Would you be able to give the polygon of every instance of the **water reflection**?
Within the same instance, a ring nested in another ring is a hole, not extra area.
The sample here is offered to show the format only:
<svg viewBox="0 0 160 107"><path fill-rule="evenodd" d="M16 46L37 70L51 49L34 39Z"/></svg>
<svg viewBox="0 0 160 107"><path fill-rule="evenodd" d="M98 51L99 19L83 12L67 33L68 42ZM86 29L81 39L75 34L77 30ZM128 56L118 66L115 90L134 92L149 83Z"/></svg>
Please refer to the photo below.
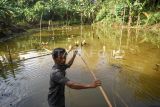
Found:
<svg viewBox="0 0 160 107"><path fill-rule="evenodd" d="M26 60L25 59L43 55L48 53L45 49L51 50L56 47L63 47L67 49L72 45L80 44L78 48L79 52L86 61L91 69L93 70L97 77L101 79L103 83L103 87L107 92L112 103L114 107L118 106L119 107L129 106L134 107L143 107L150 106L159 105L160 93L159 91L160 87L159 69L160 59L160 51L159 47L160 43L160 38L159 34L154 33L145 31L138 29L130 29L122 28L122 29L106 27L102 24L100 28L99 25L91 26L82 26L83 28L79 26L69 26L60 27L53 29L43 29L40 37L39 32L35 32L29 33L15 39L7 41L6 43L0 43L0 100L1 98L0 104L7 107L11 106L37 106L46 107L48 106L47 101L43 96L47 96L48 88L49 75L50 69L53 64L51 56L47 56ZM102 96L97 90L86 90L78 93L73 90L66 89L71 93L67 93L66 97L67 100L66 105L70 105L69 100L70 98L72 102L72 106L80 107L81 104L84 107L92 106L93 107L101 106L102 107L106 106ZM70 78L76 81L87 82L92 80L91 76L82 60L77 56L76 60L73 66L69 71L68 74ZM85 103L87 98L89 99L92 95L93 101L89 100L88 102L93 102L91 103ZM10 55L7 48L8 46L10 50ZM15 100L14 97L18 99L19 100ZM32 101L28 100L32 98Z"/></svg>

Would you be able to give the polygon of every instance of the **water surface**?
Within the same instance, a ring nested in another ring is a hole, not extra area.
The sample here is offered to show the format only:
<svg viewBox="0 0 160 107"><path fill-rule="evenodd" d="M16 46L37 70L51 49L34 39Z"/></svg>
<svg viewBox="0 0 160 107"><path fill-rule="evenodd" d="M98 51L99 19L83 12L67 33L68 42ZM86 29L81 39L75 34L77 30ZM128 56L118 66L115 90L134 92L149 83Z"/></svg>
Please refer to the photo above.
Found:
<svg viewBox="0 0 160 107"><path fill-rule="evenodd" d="M47 53L46 49L51 50L57 47L63 47L67 49L76 42L80 43L85 40L86 44L78 47L79 54L84 58L89 67L102 82L102 86L107 94L113 106L114 107L160 107L160 47L160 35L153 32L146 31L135 29L104 28L96 26L65 26L54 28L54 32L50 29L43 29L41 35L39 31L29 31L21 36L10 40L4 43L0 43L0 103L1 107L48 107L47 100L47 96L49 84L49 74L54 63L51 56L49 55L32 59L27 59L33 57L43 55ZM81 90L74 90L66 87L66 107L106 107L107 105L99 89ZM89 83L94 80L86 65L82 60L80 56L77 56L74 63L71 68L67 70L67 77L71 80L84 83ZM72 56L72 52L70 52L68 59ZM9 49L11 54L9 56ZM39 45L41 41L42 45Z"/></svg>

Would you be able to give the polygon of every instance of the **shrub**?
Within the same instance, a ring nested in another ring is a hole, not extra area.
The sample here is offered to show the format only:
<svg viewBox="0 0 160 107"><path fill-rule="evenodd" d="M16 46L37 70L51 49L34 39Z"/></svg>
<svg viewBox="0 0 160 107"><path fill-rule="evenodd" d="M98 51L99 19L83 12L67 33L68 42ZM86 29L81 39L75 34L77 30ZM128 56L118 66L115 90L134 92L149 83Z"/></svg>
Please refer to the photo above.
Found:
<svg viewBox="0 0 160 107"><path fill-rule="evenodd" d="M147 22L148 24L152 25L160 22L160 13L156 12L158 13L153 13L148 17Z"/></svg>

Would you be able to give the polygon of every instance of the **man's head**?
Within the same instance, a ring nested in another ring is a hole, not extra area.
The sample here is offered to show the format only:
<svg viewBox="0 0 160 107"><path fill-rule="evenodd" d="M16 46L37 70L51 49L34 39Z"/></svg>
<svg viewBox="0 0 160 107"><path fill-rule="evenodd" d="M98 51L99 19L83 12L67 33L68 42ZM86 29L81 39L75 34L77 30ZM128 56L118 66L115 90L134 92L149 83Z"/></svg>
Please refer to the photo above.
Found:
<svg viewBox="0 0 160 107"><path fill-rule="evenodd" d="M55 48L52 53L52 57L55 63L58 64L65 64L66 60L67 53L65 49L63 48Z"/></svg>

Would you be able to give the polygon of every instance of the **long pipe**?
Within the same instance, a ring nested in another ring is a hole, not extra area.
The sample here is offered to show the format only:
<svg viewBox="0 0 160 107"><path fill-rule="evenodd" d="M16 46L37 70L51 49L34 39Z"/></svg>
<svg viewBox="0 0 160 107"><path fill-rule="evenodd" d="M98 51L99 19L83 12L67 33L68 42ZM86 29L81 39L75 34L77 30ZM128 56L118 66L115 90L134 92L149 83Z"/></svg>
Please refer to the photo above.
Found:
<svg viewBox="0 0 160 107"><path fill-rule="evenodd" d="M21 61L23 61L31 59L37 58L50 55L52 54L50 53L42 55L41 55L29 58L20 60L18 60L18 62Z"/></svg>
<svg viewBox="0 0 160 107"><path fill-rule="evenodd" d="M16 61L15 62L25 61L31 59L33 59L45 56L51 55L53 53L51 51L45 48L45 50L49 52L49 53L37 56L29 58ZM67 53L71 52L73 48L71 48ZM75 44L74 46L76 46Z"/></svg>

